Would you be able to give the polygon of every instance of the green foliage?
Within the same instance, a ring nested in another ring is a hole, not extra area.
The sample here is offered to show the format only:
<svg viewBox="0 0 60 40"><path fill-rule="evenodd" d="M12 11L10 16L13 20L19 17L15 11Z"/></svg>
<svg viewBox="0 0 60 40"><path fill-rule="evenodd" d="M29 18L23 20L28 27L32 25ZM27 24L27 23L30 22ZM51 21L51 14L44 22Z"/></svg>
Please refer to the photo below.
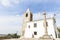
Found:
<svg viewBox="0 0 60 40"><path fill-rule="evenodd" d="M60 38L60 32L58 35L58 38Z"/></svg>
<svg viewBox="0 0 60 40"><path fill-rule="evenodd" d="M14 38L19 38L19 34L18 36L17 33L16 33L11 36Z"/></svg>
<svg viewBox="0 0 60 40"><path fill-rule="evenodd" d="M57 29L59 33L58 34L58 38L60 38L60 28L57 28Z"/></svg>
<svg viewBox="0 0 60 40"><path fill-rule="evenodd" d="M20 36L21 35L17 35L17 33L13 34L8 34L7 37L12 38L19 38Z"/></svg>
<svg viewBox="0 0 60 40"><path fill-rule="evenodd" d="M60 28L57 28L58 32L60 32Z"/></svg>
<svg viewBox="0 0 60 40"><path fill-rule="evenodd" d="M0 39L7 39L16 38L20 38L20 35L17 35L17 33L13 34L9 34L3 37L0 37Z"/></svg>

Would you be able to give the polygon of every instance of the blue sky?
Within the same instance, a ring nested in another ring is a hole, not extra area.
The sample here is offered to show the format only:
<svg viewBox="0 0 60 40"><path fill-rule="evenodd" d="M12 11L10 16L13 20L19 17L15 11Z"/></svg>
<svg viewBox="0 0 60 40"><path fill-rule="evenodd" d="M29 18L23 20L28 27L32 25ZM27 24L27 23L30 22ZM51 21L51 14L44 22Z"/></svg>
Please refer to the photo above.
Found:
<svg viewBox="0 0 60 40"><path fill-rule="evenodd" d="M49 15L49 17L55 13L56 15L57 26L60 26L59 23L60 25L59 19L60 21L60 0L0 0L0 34L5 34L12 33L16 33L18 30L19 35L21 31L21 29L23 17L24 12L29 8L33 14L34 16L33 15L34 21L36 19L40 19L42 17L42 13L44 9L45 10L47 14L47 18Z"/></svg>

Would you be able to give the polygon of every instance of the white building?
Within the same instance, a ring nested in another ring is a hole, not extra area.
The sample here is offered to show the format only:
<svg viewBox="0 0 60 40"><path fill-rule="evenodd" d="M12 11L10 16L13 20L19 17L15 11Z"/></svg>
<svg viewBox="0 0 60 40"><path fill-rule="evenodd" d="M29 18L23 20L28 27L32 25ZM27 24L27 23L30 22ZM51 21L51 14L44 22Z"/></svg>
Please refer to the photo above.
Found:
<svg viewBox="0 0 60 40"><path fill-rule="evenodd" d="M22 30L22 34L24 37L25 38L37 38L41 37L45 34L44 23L43 19L39 20L33 20L33 15L28 8L27 10L24 14L24 17ZM48 34L53 36L53 38L56 38L57 37L56 28L56 22L54 17L51 18L47 18L46 22L47 20L47 28ZM43 16L42 15L42 17L43 17Z"/></svg>

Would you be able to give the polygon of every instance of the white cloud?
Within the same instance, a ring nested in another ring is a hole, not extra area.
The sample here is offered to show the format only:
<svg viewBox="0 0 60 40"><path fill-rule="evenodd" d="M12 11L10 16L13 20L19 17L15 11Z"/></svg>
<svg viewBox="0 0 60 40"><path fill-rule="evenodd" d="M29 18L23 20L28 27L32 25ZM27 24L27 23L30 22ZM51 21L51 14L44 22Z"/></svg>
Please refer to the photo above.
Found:
<svg viewBox="0 0 60 40"><path fill-rule="evenodd" d="M13 6L13 2L15 4L19 4L19 0L0 0L0 4L1 4L6 7Z"/></svg>
<svg viewBox="0 0 60 40"><path fill-rule="evenodd" d="M17 15L15 16L0 16L0 33L13 33L17 31L18 29L18 32L22 32L21 31L22 24L23 16ZM47 0L0 0L0 4L6 7L9 7L14 5L15 4L19 4L20 2L25 3L23 2L27 3L26 2L30 3L28 2L32 3L30 2L35 3L46 2L50 2ZM42 13L38 12L37 13L33 13L33 20L38 20L43 18L43 17ZM59 20L60 16L60 14L55 15L57 16L56 20L57 18L57 24L59 27L60 21L59 23L60 18ZM55 13L53 12L47 12L47 17L49 17ZM58 2L56 3L60 2L59 0L55 0L53 2ZM51 0L49 1L51 2L53 1ZM59 9L60 10L58 7L57 11ZM16 13L15 11L14 15ZM19 8L22 9L20 11L23 9ZM60 12L59 11L59 13L60 13Z"/></svg>
<svg viewBox="0 0 60 40"><path fill-rule="evenodd" d="M53 17L54 15L55 14L56 14L55 19L56 19L56 23L57 27L60 26L60 13L56 12L46 12L46 17L49 18ZM33 20L38 20L43 19L43 13L39 12L35 13L33 15ZM58 14L57 15L57 13L58 13Z"/></svg>
<svg viewBox="0 0 60 40"><path fill-rule="evenodd" d="M4 6L10 6L10 4L9 0L0 0L1 4Z"/></svg>
<svg viewBox="0 0 60 40"><path fill-rule="evenodd" d="M0 33L14 33L18 31L19 34L21 33L22 23L23 22L23 15L16 15L16 16L0 16ZM39 20L43 18L43 16L41 12L33 13L33 20ZM47 17L49 17L54 14L54 12L46 12L47 13ZM59 26L60 22L59 21L60 19L59 18L56 18L57 19L56 21L57 21L57 24ZM56 17L59 15L60 15L60 14L57 14ZM59 17L60 17L60 16Z"/></svg>
<svg viewBox="0 0 60 40"><path fill-rule="evenodd" d="M21 27L22 24L22 19L23 21L22 15L20 16L0 16L0 20L1 18L0 23L0 34L3 33L1 34L13 33L17 32L17 30L20 35L21 30L22 25Z"/></svg>
<svg viewBox="0 0 60 40"><path fill-rule="evenodd" d="M6 7L9 6L7 7L12 6L15 4L19 4L20 3L24 4L35 3L52 3L50 2L55 3L60 3L60 0L0 0L0 4L1 4Z"/></svg>
<svg viewBox="0 0 60 40"><path fill-rule="evenodd" d="M23 4L23 2L26 3L59 3L60 1L60 0L20 0Z"/></svg>
<svg viewBox="0 0 60 40"><path fill-rule="evenodd" d="M38 13L33 13L33 20L37 20L42 19L42 15L39 11Z"/></svg>
<svg viewBox="0 0 60 40"><path fill-rule="evenodd" d="M38 13L33 13L33 20L38 20L43 19L43 11L42 13L40 12L36 12ZM48 18L53 17L54 13L55 12L46 12L46 17Z"/></svg>
<svg viewBox="0 0 60 40"><path fill-rule="evenodd" d="M16 4L19 4L20 0L9 0L12 2Z"/></svg>

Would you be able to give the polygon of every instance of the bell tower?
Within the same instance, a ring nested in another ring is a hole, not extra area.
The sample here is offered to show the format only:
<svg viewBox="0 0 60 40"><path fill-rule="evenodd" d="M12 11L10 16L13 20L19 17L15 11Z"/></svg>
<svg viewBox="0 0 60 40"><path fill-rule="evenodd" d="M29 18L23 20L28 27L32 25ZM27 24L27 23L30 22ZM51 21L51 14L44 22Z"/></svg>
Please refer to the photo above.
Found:
<svg viewBox="0 0 60 40"><path fill-rule="evenodd" d="M30 10L28 8L27 10L24 14L24 16L22 28L22 34L21 32L22 36L24 36L26 25L26 23L33 20L33 16Z"/></svg>
<svg viewBox="0 0 60 40"><path fill-rule="evenodd" d="M25 22L32 21L32 14L30 10L28 8L27 10L24 14L24 18L23 21Z"/></svg>

